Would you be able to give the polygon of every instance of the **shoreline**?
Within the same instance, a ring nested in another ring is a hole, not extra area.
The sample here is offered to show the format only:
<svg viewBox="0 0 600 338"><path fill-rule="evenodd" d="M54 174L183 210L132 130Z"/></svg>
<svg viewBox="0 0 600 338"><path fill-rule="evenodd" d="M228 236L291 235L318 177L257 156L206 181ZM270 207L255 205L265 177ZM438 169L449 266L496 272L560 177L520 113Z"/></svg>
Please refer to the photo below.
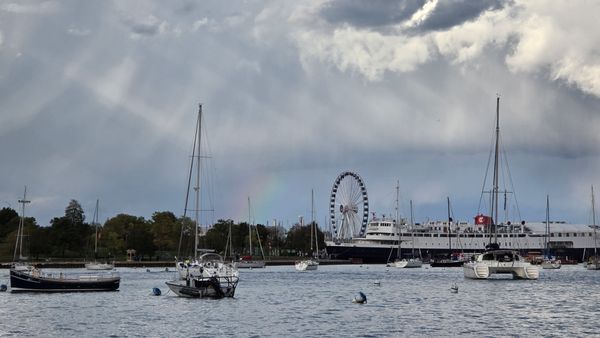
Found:
<svg viewBox="0 0 600 338"><path fill-rule="evenodd" d="M175 260L171 261L114 261L115 268L124 267L138 268L155 267L175 267ZM85 268L85 262L49 262L41 261L39 262L31 262L34 266L41 268ZM294 259L277 259L273 260L265 260L265 266L273 266L294 265L296 260ZM332 260L329 259L325 260L320 260L319 265L338 265L357 264L347 260ZM0 264L0 269L9 269L13 262L4 262Z"/></svg>

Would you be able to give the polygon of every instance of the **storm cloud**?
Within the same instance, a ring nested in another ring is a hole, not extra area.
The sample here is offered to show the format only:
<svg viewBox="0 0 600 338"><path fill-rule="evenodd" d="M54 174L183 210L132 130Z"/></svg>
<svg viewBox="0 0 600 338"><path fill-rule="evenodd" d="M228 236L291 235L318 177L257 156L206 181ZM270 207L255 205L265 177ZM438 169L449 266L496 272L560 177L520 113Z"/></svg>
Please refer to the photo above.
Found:
<svg viewBox="0 0 600 338"><path fill-rule="evenodd" d="M204 150L210 157L206 174L212 173L211 218L247 219L247 197L251 198L257 223L275 218L289 225L310 212L310 190L314 187L318 222L326 218L330 190L336 175L345 170L356 171L365 179L373 211L388 214L393 209L395 182L400 179L402 211L406 213L409 200L413 200L418 220L445 218L445 196L451 197L457 218L469 220L477 210L494 125L495 97L500 94L502 134L524 219L543 219L546 193L555 196L557 218L586 222L589 185L600 183L599 117L600 89L599 31L595 13L600 12L600 4L580 1L435 1L373 2L341 1L179 2L148 1L107 2L51 1L0 2L0 205L16 205L26 184L32 200L27 212L45 226L53 216L60 216L71 198L78 199L89 212L100 197L102 219L124 212L146 217L162 209L181 214L198 103L204 106Z"/></svg>

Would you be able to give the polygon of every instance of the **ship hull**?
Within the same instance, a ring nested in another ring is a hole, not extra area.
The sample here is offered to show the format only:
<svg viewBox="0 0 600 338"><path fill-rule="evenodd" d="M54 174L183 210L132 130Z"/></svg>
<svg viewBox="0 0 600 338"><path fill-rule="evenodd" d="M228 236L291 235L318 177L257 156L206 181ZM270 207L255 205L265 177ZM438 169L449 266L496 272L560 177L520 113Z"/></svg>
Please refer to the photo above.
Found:
<svg viewBox="0 0 600 338"><path fill-rule="evenodd" d="M331 259L350 260L370 264L386 263L398 256L398 252L397 248L390 248L390 246L374 245L370 246L364 245L358 246L351 243L344 243L336 244L332 242L327 242L327 252ZM566 248L555 250L556 257L569 257L580 261L584 255L584 251L591 252L593 248ZM451 254L451 251L456 251L456 249L442 248L437 249L431 248L415 248L415 252L419 252L426 262L433 257ZM539 252L540 248L525 248L520 250L526 257L528 252ZM412 255L412 249L401 249L401 256L405 257ZM464 252L469 253L484 252L483 246L480 250L469 249ZM451 266L463 266L461 262Z"/></svg>

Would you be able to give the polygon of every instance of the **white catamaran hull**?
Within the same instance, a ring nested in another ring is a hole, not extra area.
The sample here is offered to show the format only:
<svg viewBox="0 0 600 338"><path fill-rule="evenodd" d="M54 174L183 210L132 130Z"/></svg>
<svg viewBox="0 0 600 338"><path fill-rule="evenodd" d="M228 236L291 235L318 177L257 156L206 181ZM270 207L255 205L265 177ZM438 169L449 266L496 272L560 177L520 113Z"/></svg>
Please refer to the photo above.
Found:
<svg viewBox="0 0 600 338"><path fill-rule="evenodd" d="M486 279L496 274L511 274L514 279L532 279L534 280L539 278L539 271L538 267L522 260L516 251L502 250L496 251L489 251L476 257L474 261L465 262L463 266L464 277L472 279Z"/></svg>

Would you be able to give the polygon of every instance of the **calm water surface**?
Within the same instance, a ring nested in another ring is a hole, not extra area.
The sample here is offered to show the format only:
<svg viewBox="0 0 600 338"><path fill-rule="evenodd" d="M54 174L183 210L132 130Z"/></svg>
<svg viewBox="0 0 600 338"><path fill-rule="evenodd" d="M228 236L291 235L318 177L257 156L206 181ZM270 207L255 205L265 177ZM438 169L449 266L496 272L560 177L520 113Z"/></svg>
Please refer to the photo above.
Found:
<svg viewBox="0 0 600 338"><path fill-rule="evenodd" d="M143 269L119 269L122 279L119 292L50 294L0 293L0 336L107 337L210 337L216 336L253 337L257 336L332 337L474 336L479 337L490 336L599 336L598 322L600 317L600 271L587 271L581 266L564 266L559 270L542 270L538 281L515 281L508 279L477 281L464 279L462 268L394 269L379 265L320 266L318 271L298 272L291 266L269 267L265 269L243 270L234 299L208 300L178 298L163 283L173 278L175 273L155 268L151 273ZM368 304L353 304L352 300L359 290L368 296ZM0 270L0 284L9 284L8 270ZM152 296L152 287L160 287L163 296ZM455 282L459 288L459 293L451 293L450 288Z"/></svg>

